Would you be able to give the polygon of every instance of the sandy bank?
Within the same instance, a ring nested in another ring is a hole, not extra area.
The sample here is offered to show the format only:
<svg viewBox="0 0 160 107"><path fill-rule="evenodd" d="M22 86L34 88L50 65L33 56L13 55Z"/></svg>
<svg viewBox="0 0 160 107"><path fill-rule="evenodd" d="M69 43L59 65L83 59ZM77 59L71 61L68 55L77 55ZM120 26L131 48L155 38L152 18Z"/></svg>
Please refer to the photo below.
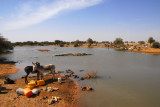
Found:
<svg viewBox="0 0 160 107"><path fill-rule="evenodd" d="M70 79L66 79L62 84L59 84L56 80L54 81L50 78L52 78L52 75L47 75L43 78L46 80L46 85L44 86L40 86L35 88L37 89L41 89L47 87L55 87L60 89L58 91L50 92L46 92L43 90L41 90L39 95L37 96L33 96L29 98L26 97L22 95L20 96L14 91L19 88L23 88L26 86L25 81L24 79L19 79L15 80L15 84L4 84L4 75L15 73L19 70L15 68L15 64L0 64L0 77L1 75L0 82L1 86L2 86L0 94L0 103L2 107L9 107L13 106L17 107L19 106L24 107L28 106L35 107L39 106L40 107L54 106L57 107L78 107L78 104L76 103L76 99L80 97L79 96L77 87L78 84L74 81ZM55 96L63 98L57 103L50 105L48 103L48 99L51 99L52 96ZM28 78L29 81L34 80L36 80L36 77L35 77ZM57 77L58 79L58 76Z"/></svg>
<svg viewBox="0 0 160 107"><path fill-rule="evenodd" d="M0 76L5 75L7 75L15 73L19 70L15 68L15 64L0 64Z"/></svg>
<svg viewBox="0 0 160 107"><path fill-rule="evenodd" d="M138 50L135 49L131 51L135 52L144 53L156 55L160 55L160 49L150 48L145 48L140 50Z"/></svg>
<svg viewBox="0 0 160 107"><path fill-rule="evenodd" d="M61 107L78 107L78 104L76 104L76 98L78 98L77 89L76 83L73 80L69 79L65 80L62 84L60 84L56 81L52 82L54 81L51 79L49 79L53 77L51 75L47 75L46 77L45 75L46 85L44 86L40 86L35 88L40 90L40 94L36 96L36 95L31 96L33 97L28 98L22 95L17 95L15 91L19 88L23 88L26 86L24 80L25 79L19 79L15 80L15 84L3 84L4 79L0 79L0 84L2 84L2 90L0 94L0 103L2 107L19 106L24 107L28 106L27 107L31 106L32 107L46 107L50 106ZM53 96L61 97L63 99L51 105L48 104L48 99L51 99L52 97ZM59 89L58 91L49 92L47 91L41 90L46 87L55 87ZM36 80L36 77L33 77L28 79L29 81L32 80Z"/></svg>

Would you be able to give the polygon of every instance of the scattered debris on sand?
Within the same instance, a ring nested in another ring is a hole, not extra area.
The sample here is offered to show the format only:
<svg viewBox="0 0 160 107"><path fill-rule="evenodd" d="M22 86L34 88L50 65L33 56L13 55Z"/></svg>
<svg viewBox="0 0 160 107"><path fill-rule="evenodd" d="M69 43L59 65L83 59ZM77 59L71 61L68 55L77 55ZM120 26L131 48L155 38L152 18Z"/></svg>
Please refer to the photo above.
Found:
<svg viewBox="0 0 160 107"><path fill-rule="evenodd" d="M83 91L90 91L94 89L90 86L86 86L82 88L76 85L76 81L71 80L70 77L73 79L84 80L90 79L91 78L96 77L96 73L87 73L86 76L82 77L79 77L81 76L75 74L71 69L67 69L69 70L61 71L57 71L55 75L55 80L49 78L53 77L52 76L52 74L46 74L44 80L35 80L37 79L36 76L29 76L29 78L30 82L26 85L24 79L25 75L24 77L23 75L21 79L13 80L10 79L9 81L14 81L14 84L4 84L4 81L8 80L10 78L6 78L6 80L3 75L1 79L0 77L0 95L1 93L0 102L1 106L10 106L12 103L12 106L19 106L19 102L22 102L21 105L23 107L27 105L28 106L48 106L50 105L62 107L69 107L71 106L78 107L78 103L76 101L78 97L79 99L81 94L77 94L78 90Z"/></svg>
<svg viewBox="0 0 160 107"><path fill-rule="evenodd" d="M62 83L60 84L58 83L58 79L59 75L56 75L56 76L55 80L50 79L52 76L52 74L47 74L49 75L45 75L45 85L37 85L37 83L36 82L36 86L32 89L27 88L25 87L26 85L24 79L18 79L14 80L15 82L15 84L6 84L2 83L6 80L4 78L0 78L0 91L1 98L0 96L0 102L1 106L19 106L19 102L21 102L21 107L30 106L35 107L40 106L48 106L51 104L53 104L53 106L64 107L70 107L70 106L74 107L78 107L78 104L76 103L76 99L80 97L78 96L77 91L77 87L76 83L72 80L68 78L69 79L62 78ZM34 81L38 82L36 80L36 77L33 77L29 78L30 83L33 83ZM25 91L24 93L24 89L26 89ZM76 96L77 94L77 97Z"/></svg>

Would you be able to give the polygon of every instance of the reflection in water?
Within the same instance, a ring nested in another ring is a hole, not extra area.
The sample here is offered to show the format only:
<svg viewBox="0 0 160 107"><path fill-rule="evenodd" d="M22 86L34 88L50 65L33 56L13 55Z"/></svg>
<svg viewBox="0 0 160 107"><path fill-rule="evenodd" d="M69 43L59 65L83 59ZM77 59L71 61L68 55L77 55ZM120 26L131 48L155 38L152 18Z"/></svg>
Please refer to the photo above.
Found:
<svg viewBox="0 0 160 107"><path fill-rule="evenodd" d="M86 75L84 74L93 72L98 71L98 77L95 79L86 80L82 81L77 81L85 85L90 85L95 90L92 92L84 92L84 96L80 99L81 105L89 107L101 107L99 106L106 107L160 107L160 101L159 103L160 95L159 97L160 89L160 65L159 67L160 61L160 56L157 56L145 54L118 51L113 50L115 49L96 48L83 48L63 47L65 48L59 47L50 47L45 46L41 47L15 47L14 52L6 55L3 55L11 60L20 62L15 66L20 70L17 74L10 75L11 78L21 78L25 74L24 69L25 65L26 66L32 65L32 62L39 62L42 64L48 64L50 63L56 65L56 71L58 70L62 71L68 69L72 70L81 77ZM57 57L53 55L60 54L65 54L67 53L88 53L94 55L86 56L67 56ZM36 49L45 49L52 50L49 52L40 52Z"/></svg>

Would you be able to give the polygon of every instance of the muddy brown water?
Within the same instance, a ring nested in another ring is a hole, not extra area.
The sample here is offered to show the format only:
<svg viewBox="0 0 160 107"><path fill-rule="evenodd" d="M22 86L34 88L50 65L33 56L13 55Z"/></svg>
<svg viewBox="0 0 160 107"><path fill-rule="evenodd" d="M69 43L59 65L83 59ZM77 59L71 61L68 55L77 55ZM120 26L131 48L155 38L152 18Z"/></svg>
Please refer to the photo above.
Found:
<svg viewBox="0 0 160 107"><path fill-rule="evenodd" d="M8 76L13 79L21 78L21 76L25 75L24 70L23 70L25 66L32 65L32 62L39 62L42 64L48 64L50 63L56 65L56 71L59 70L63 71L69 69L73 70L77 75L83 76L87 73L96 72L97 70L97 78L95 79L86 80L82 81L77 81L84 85L90 85L95 90L92 92L84 92L84 94L79 100L81 106L94 107L160 107L160 100L159 102L160 96L160 55L153 55L137 53L130 52L116 51L114 49L96 48L83 48L65 47L39 46L33 47L27 46L29 47L15 47L13 53L6 54L2 55L10 60L18 61L16 66L19 70L19 72L15 74ZM59 54L65 54L68 53L83 53L94 54L89 56L53 56ZM52 51L46 52L40 52L36 49L47 49Z"/></svg>

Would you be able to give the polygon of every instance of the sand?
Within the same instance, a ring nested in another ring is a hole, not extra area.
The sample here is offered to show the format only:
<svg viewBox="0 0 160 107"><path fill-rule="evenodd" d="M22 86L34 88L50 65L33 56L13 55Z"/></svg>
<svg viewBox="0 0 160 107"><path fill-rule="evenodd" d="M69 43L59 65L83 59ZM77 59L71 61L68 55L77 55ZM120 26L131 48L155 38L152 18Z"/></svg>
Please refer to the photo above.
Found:
<svg viewBox="0 0 160 107"><path fill-rule="evenodd" d="M26 86L24 78L15 80L15 84L4 84L4 75L7 74L14 73L18 71L16 68L13 67L16 65L12 64L0 64L0 70L2 70L0 77L0 83L2 87L1 89L2 89L0 93L0 101L1 107L20 107L18 106L25 107L30 107L28 106L35 107L46 107L50 106L61 107L79 107L77 98L78 99L80 95L81 94L77 94L78 92L78 84L74 81L70 79L65 79L60 85L55 79L54 81L50 78L52 78L52 75L47 75L44 77L46 84L43 86L35 87L41 91L39 95L34 95L29 98L28 98L25 96L21 95L17 95L16 90L16 89L20 88L24 88ZM48 103L48 99L51 99L52 97L53 96L61 97L63 99L56 103L49 105ZM47 91L41 90L42 89L46 87L55 87L59 89L58 91L49 92ZM27 79L29 80L27 81L36 80L36 77L32 77ZM56 76L57 78L59 77L57 76Z"/></svg>
<svg viewBox="0 0 160 107"><path fill-rule="evenodd" d="M137 50L136 49L132 50L133 52L146 53L156 55L160 55L160 49L152 48L143 48L145 49Z"/></svg>
<svg viewBox="0 0 160 107"><path fill-rule="evenodd" d="M15 68L15 64L0 64L0 77L2 75L6 75L15 73L19 70Z"/></svg>

